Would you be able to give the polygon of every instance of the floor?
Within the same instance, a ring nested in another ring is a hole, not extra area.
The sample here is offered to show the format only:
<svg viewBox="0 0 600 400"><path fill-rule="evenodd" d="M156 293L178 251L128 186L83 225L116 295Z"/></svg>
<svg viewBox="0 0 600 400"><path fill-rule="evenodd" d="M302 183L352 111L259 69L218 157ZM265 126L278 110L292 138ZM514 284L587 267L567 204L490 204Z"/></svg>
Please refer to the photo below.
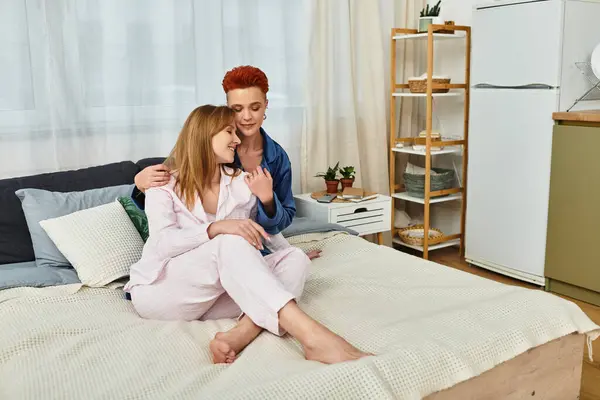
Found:
<svg viewBox="0 0 600 400"><path fill-rule="evenodd" d="M470 273L507 284L537 289L538 287L527 283L467 264L464 260L459 257L458 249L448 248L434 251L430 253L430 260ZM587 346L585 346L585 353L582 361L583 363L582 382L580 400L600 400L600 338L593 342L594 363L591 363L587 355ZM565 297L579 305L582 310L596 323L600 325L600 307Z"/></svg>

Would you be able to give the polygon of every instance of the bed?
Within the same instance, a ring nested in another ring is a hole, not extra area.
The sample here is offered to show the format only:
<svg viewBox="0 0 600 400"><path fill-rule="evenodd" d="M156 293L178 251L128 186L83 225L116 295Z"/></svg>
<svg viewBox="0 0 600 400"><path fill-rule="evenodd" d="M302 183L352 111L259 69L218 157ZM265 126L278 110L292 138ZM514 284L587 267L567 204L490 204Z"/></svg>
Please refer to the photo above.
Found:
<svg viewBox="0 0 600 400"><path fill-rule="evenodd" d="M579 393L583 347L599 336L600 330L575 304L545 292L504 285L384 247L343 232L300 234L287 239L294 245L306 250L323 249L322 257L314 261L300 304L308 313L360 348L377 355L343 364L327 365L304 360L299 344L290 337L279 338L264 332L230 365L211 365L208 344L216 332L230 328L235 321L179 322L152 321L140 319L119 288L89 288L76 284L39 288L17 288L0 291L0 399L46 399L69 398L102 399L293 399L414 399L529 398L541 395L546 399L576 399Z"/></svg>

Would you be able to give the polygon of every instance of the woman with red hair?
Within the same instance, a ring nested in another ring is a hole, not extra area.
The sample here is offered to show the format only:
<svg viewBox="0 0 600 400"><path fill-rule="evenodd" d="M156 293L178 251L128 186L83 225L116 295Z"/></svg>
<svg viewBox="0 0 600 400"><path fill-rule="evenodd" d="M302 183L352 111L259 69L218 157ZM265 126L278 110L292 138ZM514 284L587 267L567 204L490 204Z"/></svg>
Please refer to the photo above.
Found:
<svg viewBox="0 0 600 400"><path fill-rule="evenodd" d="M284 149L266 133L262 127L263 121L267 118L266 111L268 104L267 94L269 87L267 76L258 68L251 66L239 66L227 72L221 84L227 97L227 104L235 113L235 123L241 142L236 151L234 164L251 175L248 183L252 192L259 199L257 221L269 234L277 234L286 228L291 224L296 212L292 191L292 176L290 159ZM170 176L168 168L163 163L145 168L135 176L135 187L132 197L140 209L144 208L144 191L151 187L161 186L169 182ZM316 257L317 253L311 253L310 257Z"/></svg>
<svg viewBox="0 0 600 400"><path fill-rule="evenodd" d="M275 234L286 228L291 224L296 212L292 191L292 180L291 163L285 150L266 133L262 126L263 121L267 118L266 113L268 102L266 95L269 89L268 80L264 72L253 66L241 66L228 71L223 80L222 85L227 97L227 104L235 113L235 122L241 142L236 152L235 161L245 171L251 173L249 184L251 190L259 199L259 212L257 216L257 221L268 233Z"/></svg>
<svg viewBox="0 0 600 400"><path fill-rule="evenodd" d="M279 233L291 224L296 212L292 191L292 177L290 160L284 149L268 135L262 127L263 121L267 118L265 112L268 106L267 93L269 89L268 79L261 69L250 66L239 66L227 72L222 82L223 89L226 94L228 107L234 112L234 118L237 134L241 142L235 149L234 160L235 166L248 173L245 180L252 193L258 198L256 221L268 234L275 235ZM228 332L218 334L211 344L212 353L229 354L236 354L253 340L262 329L252 322L245 324L241 323ZM136 175L135 180L136 187L132 195L133 201L144 210L145 197L144 193L146 189L167 184L171 178L168 167L162 164L148 167ZM314 355L319 359L335 362L359 358L366 355L350 345L340 337L327 338L328 351ZM240 312L240 307L227 296L221 299L219 318L236 317ZM228 233L241 236L251 243L251 237L260 237L261 232L250 223ZM309 259L318 257L319 251L308 252ZM264 257L271 253L268 249L258 248Z"/></svg>

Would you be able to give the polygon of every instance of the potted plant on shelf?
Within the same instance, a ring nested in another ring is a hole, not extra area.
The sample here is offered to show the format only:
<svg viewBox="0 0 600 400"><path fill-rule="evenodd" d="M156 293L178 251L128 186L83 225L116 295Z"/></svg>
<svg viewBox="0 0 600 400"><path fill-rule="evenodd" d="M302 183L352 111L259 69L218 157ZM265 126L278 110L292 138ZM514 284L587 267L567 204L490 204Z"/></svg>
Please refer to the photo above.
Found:
<svg viewBox="0 0 600 400"><path fill-rule="evenodd" d="M439 17L441 6L440 7L441 0L439 0L436 5L430 8L429 4L424 8L420 11L419 26L419 32L428 32L428 26L433 24L438 25L443 25L443 21L441 17Z"/></svg>
<svg viewBox="0 0 600 400"><path fill-rule="evenodd" d="M341 182L342 187L342 191L347 187L351 188L355 179L355 168L352 166L347 166L340 169L340 174L342 175Z"/></svg>
<svg viewBox="0 0 600 400"><path fill-rule="evenodd" d="M338 190L339 180L337 179L337 175L339 168L339 162L333 167L328 167L327 172L323 173L319 173L314 177L320 177L324 178L326 185L327 189L327 193L333 194L337 194Z"/></svg>

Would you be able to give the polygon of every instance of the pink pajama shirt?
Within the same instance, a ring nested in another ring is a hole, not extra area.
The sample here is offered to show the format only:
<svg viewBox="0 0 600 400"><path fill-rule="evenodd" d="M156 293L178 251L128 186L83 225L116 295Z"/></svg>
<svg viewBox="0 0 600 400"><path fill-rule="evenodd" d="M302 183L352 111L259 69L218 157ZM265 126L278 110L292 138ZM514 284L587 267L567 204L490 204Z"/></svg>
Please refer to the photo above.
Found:
<svg viewBox="0 0 600 400"><path fill-rule="evenodd" d="M278 320L278 312L288 302L299 297L303 290L310 262L307 256L299 249L292 247L281 234L271 236L269 241L262 242L273 252L265 257L242 237L235 235L219 235L209 240L207 229L211 222L229 219L253 219L256 214L257 200L246 185L243 173L233 178L222 174L216 215L207 214L198 198L191 212L174 191L174 178L165 186L149 189L146 193L146 210L149 226L149 237L144 247L141 259L131 267L130 280L124 289L131 294L133 305L140 316L151 319L172 320L198 320L234 318L244 312L259 326L281 336Z"/></svg>

